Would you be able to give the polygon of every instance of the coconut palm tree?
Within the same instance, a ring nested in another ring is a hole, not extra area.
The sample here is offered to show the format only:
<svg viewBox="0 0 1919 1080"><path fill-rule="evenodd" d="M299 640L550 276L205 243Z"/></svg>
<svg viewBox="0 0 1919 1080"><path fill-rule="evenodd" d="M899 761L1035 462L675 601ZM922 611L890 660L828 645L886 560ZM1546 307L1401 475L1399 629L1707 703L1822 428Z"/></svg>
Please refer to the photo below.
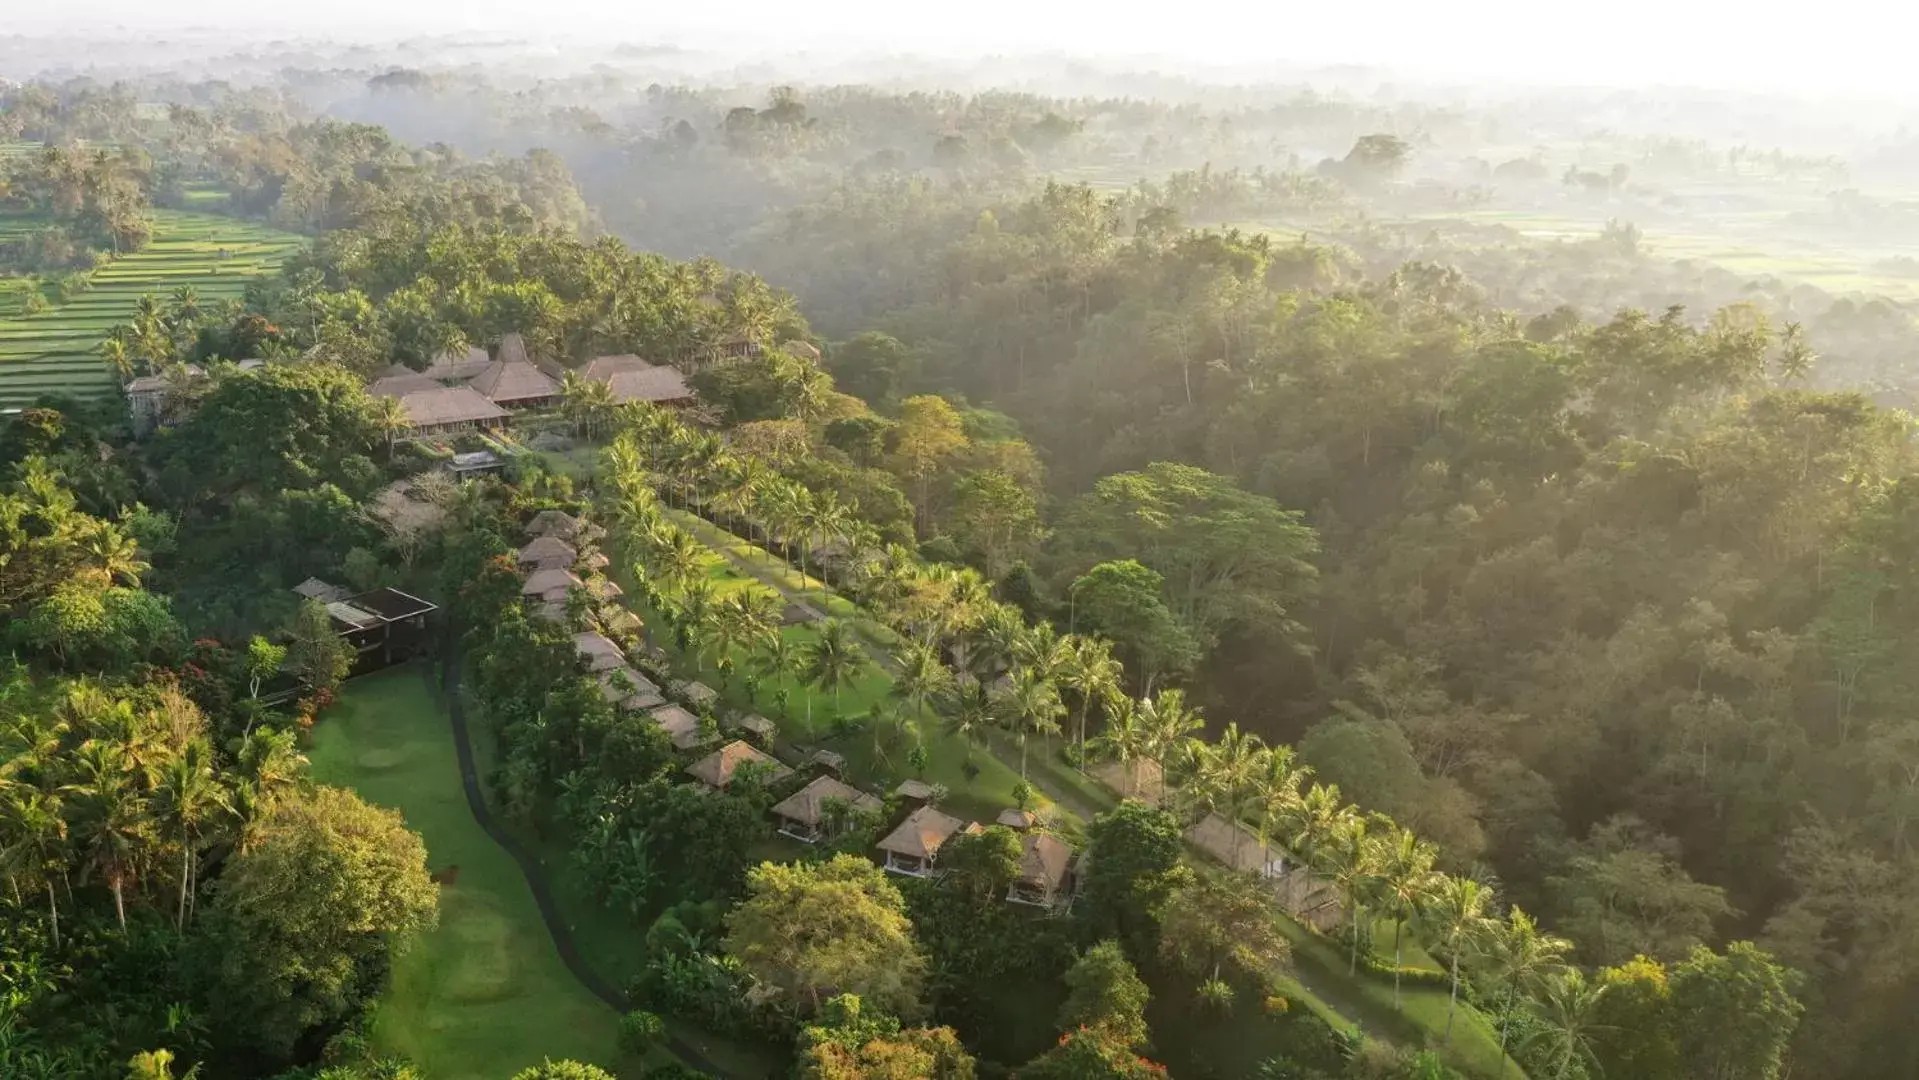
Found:
<svg viewBox="0 0 1919 1080"><path fill-rule="evenodd" d="M1548 974L1542 979L1527 1004L1538 1024L1525 1038L1521 1048L1539 1051L1535 1060L1543 1059L1544 1073L1534 1072L1552 1080L1562 1080L1569 1076L1598 1076L1598 1068L1592 1044L1592 1036L1610 1028L1597 1022L1598 1008L1608 989L1607 984L1591 981L1578 967L1568 967Z"/></svg>
<svg viewBox="0 0 1919 1080"><path fill-rule="evenodd" d="M1261 761L1261 768L1252 780L1253 790L1250 806L1255 815L1258 835L1262 844L1268 844L1282 830L1301 802L1301 787L1311 774L1311 768L1298 761L1294 747L1280 744L1268 748Z"/></svg>
<svg viewBox="0 0 1919 1080"><path fill-rule="evenodd" d="M375 426L385 439L388 460L393 456L398 435L411 429L412 421L398 397L380 396L371 399L370 416Z"/></svg>
<svg viewBox="0 0 1919 1080"><path fill-rule="evenodd" d="M1349 975L1356 975L1361 920L1367 898L1366 889L1374 874L1377 848L1368 832L1366 819L1353 812L1338 819L1316 853L1318 860L1316 868L1339 889L1347 902L1351 938L1349 950Z"/></svg>
<svg viewBox="0 0 1919 1080"><path fill-rule="evenodd" d="M86 869L104 879L113 893L118 923L125 930L125 887L135 879L150 841L151 821L146 802L133 781L133 766L122 751L108 743L90 740L76 752L77 780L64 788L75 808L79 839Z"/></svg>
<svg viewBox="0 0 1919 1080"><path fill-rule="evenodd" d="M1088 745L1088 750L1093 756L1119 763L1126 778L1126 797L1137 796L1140 763L1150 758L1151 732L1146 725L1142 709L1131 698L1117 697L1108 704L1106 721L1101 732Z"/></svg>
<svg viewBox="0 0 1919 1080"><path fill-rule="evenodd" d="M60 946L59 909L54 883L56 872L67 866L69 854L67 822L62 815L62 805L58 795L42 792L23 784L0 785L0 856L12 881L36 880L44 887L49 909L53 945Z"/></svg>
<svg viewBox="0 0 1919 1080"><path fill-rule="evenodd" d="M1442 1046L1449 1046L1457 1007L1462 955L1482 939L1488 928L1489 920L1486 914L1494 899L1493 891L1479 881L1444 874L1438 881L1421 915L1421 922L1433 942L1447 954L1450 972L1451 990L1446 1030Z"/></svg>
<svg viewBox="0 0 1919 1080"><path fill-rule="evenodd" d="M1218 792L1218 804L1235 828L1232 855L1235 866L1243 829L1238 828L1248 811L1256 807L1257 778L1264 772L1267 749L1259 735L1240 731L1236 722L1229 722L1217 741L1211 745L1200 764L1209 785Z"/></svg>
<svg viewBox="0 0 1919 1080"><path fill-rule="evenodd" d="M1437 852L1431 845L1421 841L1410 830L1398 829L1379 839L1372 891L1394 920L1394 1003L1397 1010L1401 1004L1401 967L1403 963L1403 938L1406 925L1417 917L1431 897L1438 883L1433 867Z"/></svg>
<svg viewBox="0 0 1919 1080"><path fill-rule="evenodd" d="M807 683L832 692L835 714L840 713L840 689L853 679L865 659L864 652L845 623L837 619L827 619L818 624L816 635L802 647L802 674ZM809 696L808 709L809 727L811 722L811 700Z"/></svg>
<svg viewBox="0 0 1919 1080"><path fill-rule="evenodd" d="M1049 734L1058 730L1057 717L1064 712L1056 687L1033 669L1016 668L1011 679L994 692L995 716L1003 724L1014 730L1020 745L1020 772L1022 781L1026 779L1028 736L1035 733Z"/></svg>
<svg viewBox="0 0 1919 1080"><path fill-rule="evenodd" d="M657 568L657 572L671 590L683 593L707 567L708 553L704 545L686 531L667 523L654 532L649 539L652 561Z"/></svg>
<svg viewBox="0 0 1919 1080"><path fill-rule="evenodd" d="M122 381L132 380L134 374L133 354L130 349L128 338L122 327L117 329L98 346L99 353Z"/></svg>
<svg viewBox="0 0 1919 1080"><path fill-rule="evenodd" d="M798 651L784 634L780 633L776 627L775 632L767 639L754 661L755 672L763 679L775 682L789 675L796 675L802 662Z"/></svg>
<svg viewBox="0 0 1919 1080"><path fill-rule="evenodd" d="M224 812L224 794L215 778L211 753L205 742L196 740L187 744L163 766L156 792L156 809L161 822L181 850L180 882L176 913L176 930L183 931L191 891L195 888L199 847L204 826Z"/></svg>
<svg viewBox="0 0 1919 1080"><path fill-rule="evenodd" d="M1101 638L1069 634L1067 640L1071 643L1068 659L1056 677L1060 685L1072 691L1078 700L1075 743L1082 768L1086 753L1086 725L1091 703L1095 700L1107 701L1119 694L1123 668L1114 656L1111 643Z"/></svg>
<svg viewBox="0 0 1919 1080"><path fill-rule="evenodd" d="M1139 700L1140 723L1148 731L1146 753L1166 767L1175 761L1182 746L1192 733L1202 730L1205 723L1199 710L1186 707L1183 691L1175 688L1162 690L1158 694Z"/></svg>
<svg viewBox="0 0 1919 1080"><path fill-rule="evenodd" d="M1515 904L1509 911L1505 920L1490 920L1481 952L1486 962L1486 970L1492 981L1504 990L1499 1045L1502 1056L1501 1077L1506 1073L1504 1057L1510 1035L1511 1014L1523 989L1533 986L1564 966L1564 958L1570 951L1572 943L1542 931L1535 920Z"/></svg>
<svg viewBox="0 0 1919 1080"><path fill-rule="evenodd" d="M955 678L942 661L937 650L922 642L909 642L894 653L895 669L890 695L902 704L915 721L916 742L923 745L923 738L917 738L918 724L930 700L945 693L953 684Z"/></svg>
<svg viewBox="0 0 1919 1080"><path fill-rule="evenodd" d="M270 804L284 794L298 787L304 775L307 760L299 752L296 734L292 731L257 727L244 738L236 755L236 764L243 779L255 787L254 795L265 804Z"/></svg>
<svg viewBox="0 0 1919 1080"><path fill-rule="evenodd" d="M945 699L942 717L944 731L962 738L966 746L969 758L980 732L994 721L994 701L985 687L973 679L958 679Z"/></svg>

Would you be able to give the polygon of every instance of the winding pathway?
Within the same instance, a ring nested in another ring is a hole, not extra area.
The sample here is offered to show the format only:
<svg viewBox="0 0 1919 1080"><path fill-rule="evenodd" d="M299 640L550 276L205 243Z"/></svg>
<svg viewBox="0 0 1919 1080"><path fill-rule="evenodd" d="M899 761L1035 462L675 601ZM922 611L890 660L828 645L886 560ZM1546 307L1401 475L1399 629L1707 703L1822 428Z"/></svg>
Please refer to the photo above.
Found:
<svg viewBox="0 0 1919 1080"><path fill-rule="evenodd" d="M465 795L471 812L480 828L514 860L526 882L544 924L564 965L587 990L621 1014L631 1010L630 998L591 967L582 956L558 908L544 868L496 823L486 803L478 774L460 692L460 658L457 653L448 656L443 684ZM713 1078L736 1080L684 1040L669 1033L666 1042L668 1050L686 1064Z"/></svg>

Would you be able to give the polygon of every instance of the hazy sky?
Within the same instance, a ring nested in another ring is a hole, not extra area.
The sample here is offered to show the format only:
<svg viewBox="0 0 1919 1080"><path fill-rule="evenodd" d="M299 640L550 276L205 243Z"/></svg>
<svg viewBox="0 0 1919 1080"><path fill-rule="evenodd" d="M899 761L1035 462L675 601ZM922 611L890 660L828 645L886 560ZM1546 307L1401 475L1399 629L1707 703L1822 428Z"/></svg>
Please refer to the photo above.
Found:
<svg viewBox="0 0 1919 1080"><path fill-rule="evenodd" d="M116 24L142 30L180 29L189 24L237 29L321 32L338 39L457 29L500 31L536 38L583 32L600 41L624 39L747 49L896 49L947 54L1060 50L1089 54L1156 53L1198 60L1373 64L1440 75L1556 82L1662 83L1810 90L1919 92L1919 68L1908 59L1913 17L1886 0L1829 0L1785 8L1749 0L1613 0L1592 5L1536 0L1382 0L1335 2L1200 0L1150 4L1140 0L809 0L427 0L334 0L308 5L242 0L66 0L60 3L0 0L0 31L98 28Z"/></svg>

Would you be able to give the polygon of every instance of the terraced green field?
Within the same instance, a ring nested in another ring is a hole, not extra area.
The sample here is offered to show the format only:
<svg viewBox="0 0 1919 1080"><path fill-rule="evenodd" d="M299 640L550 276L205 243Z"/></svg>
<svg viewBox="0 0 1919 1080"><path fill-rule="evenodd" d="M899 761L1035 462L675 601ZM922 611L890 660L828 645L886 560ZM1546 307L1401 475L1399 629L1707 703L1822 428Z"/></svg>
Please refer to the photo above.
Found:
<svg viewBox="0 0 1919 1080"><path fill-rule="evenodd" d="M193 285L204 303L239 298L250 279L276 272L285 259L303 243L300 237L247 222L203 213L155 210L155 238L142 252L119 259L95 272L92 288L57 309L29 316L18 316L18 295L0 295L0 389L0 408L21 405L44 393L62 392L91 397L113 392L116 379L95 351L111 328L128 321L141 295L165 296L182 286ZM0 231L34 227L37 223L0 218Z"/></svg>

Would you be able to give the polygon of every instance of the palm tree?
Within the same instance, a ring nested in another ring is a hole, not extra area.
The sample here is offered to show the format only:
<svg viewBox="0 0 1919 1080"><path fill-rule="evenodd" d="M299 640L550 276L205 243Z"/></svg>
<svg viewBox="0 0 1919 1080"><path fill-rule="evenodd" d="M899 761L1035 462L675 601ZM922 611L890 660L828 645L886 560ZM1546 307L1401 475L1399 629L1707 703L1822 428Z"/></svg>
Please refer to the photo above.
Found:
<svg viewBox="0 0 1919 1080"><path fill-rule="evenodd" d="M152 567L141 555L137 542L129 535L110 525L101 525L90 532L78 545L87 554L89 566L80 573L84 579L104 586L119 584L137 587L143 574Z"/></svg>
<svg viewBox="0 0 1919 1080"><path fill-rule="evenodd" d="M176 916L176 931L183 931L190 893L197 875L197 856L201 829L223 809L223 793L215 779L211 755L204 741L190 742L163 766L157 791L157 809L160 818L181 848L181 871Z"/></svg>
<svg viewBox="0 0 1919 1080"><path fill-rule="evenodd" d="M1483 952L1489 972L1495 983L1502 984L1505 992L1501 1018L1499 1047L1502 1054L1502 1078L1506 1070L1504 1056L1508 1046L1511 1014L1522 987L1534 984L1563 966L1563 959L1571 948L1571 943L1542 931L1535 920L1515 904L1509 911L1506 920L1491 920L1484 938Z"/></svg>
<svg viewBox="0 0 1919 1080"><path fill-rule="evenodd" d="M1493 891L1474 879L1442 875L1422 913L1422 923L1434 942L1448 954L1451 983L1451 991L1446 1031L1442 1046L1449 1045L1457 1007L1462 955L1478 943L1487 930L1489 921L1486 912L1493 900Z"/></svg>
<svg viewBox="0 0 1919 1080"><path fill-rule="evenodd" d="M995 692L995 714L1001 722L1015 731L1021 750L1020 767L1021 779L1026 780L1028 736L1033 733L1047 734L1058 730L1057 718L1064 710L1055 687L1035 670L1022 667L1015 670L1011 679Z"/></svg>
<svg viewBox="0 0 1919 1080"><path fill-rule="evenodd" d="M1243 830L1240 826L1245 811L1254 807L1255 781L1264 770L1266 750L1263 741L1255 734L1242 732L1235 722L1229 722L1218 740L1202 754L1198 770L1204 784L1214 793L1214 800L1234 827L1231 854L1232 865L1237 866L1237 856Z"/></svg>
<svg viewBox="0 0 1919 1080"><path fill-rule="evenodd" d="M398 397L380 396L371 399L371 419L385 440L388 459L393 457L397 435L411 429L412 421Z"/></svg>
<svg viewBox="0 0 1919 1080"><path fill-rule="evenodd" d="M652 559L669 588L678 592L684 592L692 582L707 566L707 549L689 533L675 526L665 525L651 536Z"/></svg>
<svg viewBox="0 0 1919 1080"><path fill-rule="evenodd" d="M1365 890L1374 873L1376 848L1368 834L1366 820L1354 812L1339 818L1317 853L1320 871L1341 890L1347 901L1351 939L1349 951L1349 975L1356 975L1360 923L1366 899Z"/></svg>
<svg viewBox="0 0 1919 1080"><path fill-rule="evenodd" d="M53 943L56 949L60 946L59 911L54 884L55 870L65 868L68 860L68 831L58 796L42 792L21 784L10 784L0 787L0 858L4 858L10 878L30 877L39 879L45 889L49 907Z"/></svg>
<svg viewBox="0 0 1919 1080"><path fill-rule="evenodd" d="M122 381L131 380L134 374L133 358L126 335L117 327L116 331L103 341L98 348L99 353Z"/></svg>
<svg viewBox="0 0 1919 1080"><path fill-rule="evenodd" d="M964 740L968 757L973 753L973 744L982 728L992 722L992 696L977 679L965 679L956 689L946 704L946 730Z"/></svg>
<svg viewBox="0 0 1919 1080"><path fill-rule="evenodd" d="M1256 815L1258 837L1264 846L1274 838L1276 826L1282 829L1301 801L1300 787L1311 774L1311 769L1298 761L1295 750L1290 746L1282 744L1267 748L1261 759L1260 768L1251 781L1252 787L1249 807Z"/></svg>
<svg viewBox="0 0 1919 1080"><path fill-rule="evenodd" d="M776 628L774 633L769 637L754 662L755 670L762 678L776 682L786 676L796 674L800 666L801 658L789 639Z"/></svg>
<svg viewBox="0 0 1919 1080"><path fill-rule="evenodd" d="M1608 989L1607 984L1590 981L1578 967L1569 967L1544 977L1528 1005L1539 1025L1524 1040L1522 1048L1540 1048L1549 1080L1562 1080L1569 1075L1599 1075L1590 1036L1609 1028L1596 1022L1598 1007Z"/></svg>
<svg viewBox="0 0 1919 1080"><path fill-rule="evenodd" d="M1067 661L1057 676L1060 685L1072 691L1078 699L1076 726L1076 745L1082 769L1086 753L1086 724L1091 702L1095 700L1110 700L1118 694L1123 670L1118 660L1114 657L1111 643L1103 639L1088 636L1068 635L1070 650Z"/></svg>
<svg viewBox="0 0 1919 1080"><path fill-rule="evenodd" d="M1149 755L1150 734L1142 719L1142 711L1130 698L1118 697L1108 706L1106 722L1102 731L1089 745L1089 753L1119 763L1127 780L1126 797L1137 795L1138 763Z"/></svg>
<svg viewBox="0 0 1919 1080"><path fill-rule="evenodd" d="M853 679L866 657L847 625L838 619L827 619L820 623L815 637L802 647L802 672L806 682L833 693L835 715L839 713L841 688ZM807 719L810 727L812 705L809 695Z"/></svg>
<svg viewBox="0 0 1919 1080"><path fill-rule="evenodd" d="M889 694L907 708L914 719L916 732L929 700L946 692L954 680L952 673L943 663L937 650L922 642L909 642L895 653L895 672ZM923 745L923 738L916 738L916 742Z"/></svg>
<svg viewBox="0 0 1919 1080"><path fill-rule="evenodd" d="M1433 868L1437 852L1432 846L1421 841L1410 830L1399 829L1380 841L1373 883L1376 894L1395 920L1394 949L1394 1001L1396 1010L1401 1006L1401 966L1403 962L1403 938L1406 924L1420 914L1438 884Z"/></svg>
<svg viewBox="0 0 1919 1080"><path fill-rule="evenodd" d="M281 795L298 787L304 774L306 760L298 751L297 736L293 731L256 728L245 737L236 756L236 763L243 778L255 787L254 795L264 803L272 803Z"/></svg>
<svg viewBox="0 0 1919 1080"><path fill-rule="evenodd" d="M1204 727L1203 717L1197 709L1189 709L1185 704L1183 690L1166 689L1151 697L1141 699L1138 706L1140 722L1147 732L1147 755L1160 762L1163 767L1171 763L1187 738Z"/></svg>
<svg viewBox="0 0 1919 1080"><path fill-rule="evenodd" d="M117 918L123 931L126 925L124 898L125 887L136 875L148 843L151 820L143 797L132 782L132 766L123 752L108 744L90 741L82 746L76 756L80 779L65 789L74 799L87 869L105 879L114 894Z"/></svg>

